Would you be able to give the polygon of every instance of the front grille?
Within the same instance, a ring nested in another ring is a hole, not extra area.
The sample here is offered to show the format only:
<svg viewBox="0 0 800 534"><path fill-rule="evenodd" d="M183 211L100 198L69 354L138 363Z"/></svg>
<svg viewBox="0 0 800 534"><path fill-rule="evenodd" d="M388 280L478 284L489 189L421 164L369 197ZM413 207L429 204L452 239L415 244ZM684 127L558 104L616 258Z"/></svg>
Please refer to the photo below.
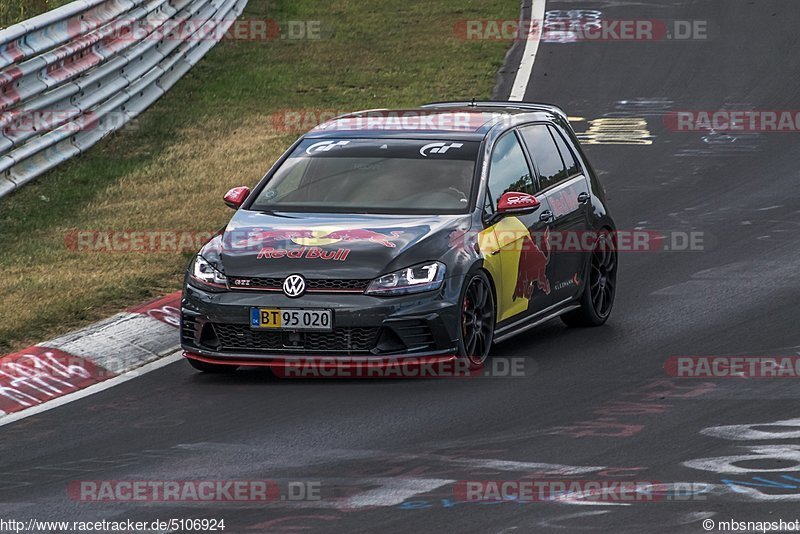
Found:
<svg viewBox="0 0 800 534"><path fill-rule="evenodd" d="M306 279L306 292L338 292L342 291L353 292L363 292L367 287L371 280L355 279ZM232 289L242 289L276 291L281 291L284 279L273 277L229 277L229 284Z"/></svg>
<svg viewBox="0 0 800 534"><path fill-rule="evenodd" d="M254 330L246 325L226 324L214 323L213 326L219 345L213 349L224 351L267 351L293 353L307 353L311 352L320 353L328 352L347 353L367 353L375 346L379 331L379 327L343 327L335 328L330 332L299 332Z"/></svg>
<svg viewBox="0 0 800 534"><path fill-rule="evenodd" d="M306 281L306 286L308 291L358 291L363 292L367 287L371 280L352 279L312 279Z"/></svg>

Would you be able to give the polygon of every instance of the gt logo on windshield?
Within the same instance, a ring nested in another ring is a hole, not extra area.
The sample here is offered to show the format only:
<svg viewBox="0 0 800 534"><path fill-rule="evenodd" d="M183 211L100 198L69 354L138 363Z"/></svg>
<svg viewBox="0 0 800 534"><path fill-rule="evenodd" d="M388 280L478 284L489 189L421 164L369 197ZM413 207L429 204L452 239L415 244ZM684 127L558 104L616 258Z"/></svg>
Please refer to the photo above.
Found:
<svg viewBox="0 0 800 534"><path fill-rule="evenodd" d="M422 156L426 157L430 154L443 154L452 148L457 149L463 146L463 143L451 143L449 144L442 142L428 144L421 147L419 151Z"/></svg>
<svg viewBox="0 0 800 534"><path fill-rule="evenodd" d="M326 152L338 146L343 146L349 144L349 141L324 141L315 143L310 146L306 149L306 153L310 155L314 152Z"/></svg>

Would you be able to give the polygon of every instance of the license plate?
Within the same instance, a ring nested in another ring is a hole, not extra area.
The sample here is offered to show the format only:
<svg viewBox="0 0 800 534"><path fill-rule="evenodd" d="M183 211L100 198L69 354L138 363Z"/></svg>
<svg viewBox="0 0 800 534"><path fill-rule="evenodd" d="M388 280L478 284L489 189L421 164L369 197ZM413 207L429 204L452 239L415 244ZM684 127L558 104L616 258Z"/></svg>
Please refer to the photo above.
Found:
<svg viewBox="0 0 800 534"><path fill-rule="evenodd" d="M250 323L251 328L260 329L303 330L332 331L332 311L328 309L301 309L251 308Z"/></svg>

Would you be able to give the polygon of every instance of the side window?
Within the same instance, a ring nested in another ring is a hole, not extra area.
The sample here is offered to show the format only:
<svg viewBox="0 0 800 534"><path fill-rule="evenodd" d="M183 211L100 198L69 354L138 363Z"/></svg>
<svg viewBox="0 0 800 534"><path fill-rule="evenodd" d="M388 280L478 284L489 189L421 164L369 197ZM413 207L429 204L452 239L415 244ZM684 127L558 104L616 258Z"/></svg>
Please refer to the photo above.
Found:
<svg viewBox="0 0 800 534"><path fill-rule="evenodd" d="M491 157L488 180L487 203L493 211L503 193L510 191L515 191L533 194L535 190L533 180L523 151L514 132L508 132L496 143Z"/></svg>
<svg viewBox="0 0 800 534"><path fill-rule="evenodd" d="M567 172L549 128L545 125L531 125L520 130L530 153L539 172L541 189L554 185L567 178Z"/></svg>
<svg viewBox="0 0 800 534"><path fill-rule="evenodd" d="M566 168L567 177L574 176L580 172L578 163L573 153L568 146L559 130L550 126L549 127L558 147L561 156Z"/></svg>

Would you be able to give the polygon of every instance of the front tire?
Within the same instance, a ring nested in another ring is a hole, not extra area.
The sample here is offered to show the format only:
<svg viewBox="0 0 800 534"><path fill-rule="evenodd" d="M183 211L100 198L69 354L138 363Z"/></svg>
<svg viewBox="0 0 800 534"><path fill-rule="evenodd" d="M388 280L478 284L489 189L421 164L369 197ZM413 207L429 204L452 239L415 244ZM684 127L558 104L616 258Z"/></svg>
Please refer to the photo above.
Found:
<svg viewBox="0 0 800 534"><path fill-rule="evenodd" d="M567 326L576 327L588 327L599 326L605 323L610 315L616 294L617 260L616 250L608 233L604 232L599 237L591 254L588 276L580 302L581 307L575 310L562 315L561 319Z"/></svg>
<svg viewBox="0 0 800 534"><path fill-rule="evenodd" d="M459 346L459 357L465 360L469 363L470 368L479 368L483 366L489 355L493 340L495 324L495 304L491 284L487 275L480 271L467 278L461 300L461 307Z"/></svg>
<svg viewBox="0 0 800 534"><path fill-rule="evenodd" d="M186 358L191 366L197 370L205 373L220 374L234 372L239 366L229 365L214 364L191 358Z"/></svg>

